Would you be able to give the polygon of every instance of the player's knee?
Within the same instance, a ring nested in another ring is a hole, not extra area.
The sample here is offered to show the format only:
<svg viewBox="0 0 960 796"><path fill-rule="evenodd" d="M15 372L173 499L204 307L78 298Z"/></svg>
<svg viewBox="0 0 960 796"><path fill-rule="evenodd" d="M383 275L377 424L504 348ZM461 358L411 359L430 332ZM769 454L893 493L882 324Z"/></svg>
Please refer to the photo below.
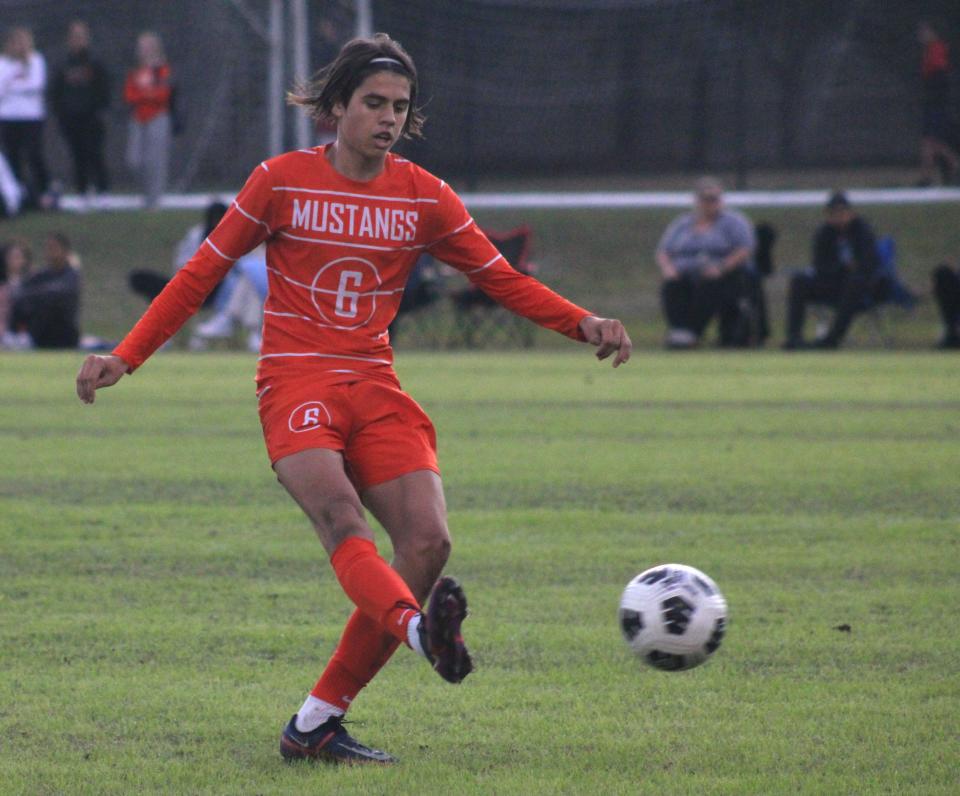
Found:
<svg viewBox="0 0 960 796"><path fill-rule="evenodd" d="M419 533L406 544L405 555L419 562L435 577L442 570L448 559L451 551L451 540L445 524L436 524L420 529Z"/></svg>

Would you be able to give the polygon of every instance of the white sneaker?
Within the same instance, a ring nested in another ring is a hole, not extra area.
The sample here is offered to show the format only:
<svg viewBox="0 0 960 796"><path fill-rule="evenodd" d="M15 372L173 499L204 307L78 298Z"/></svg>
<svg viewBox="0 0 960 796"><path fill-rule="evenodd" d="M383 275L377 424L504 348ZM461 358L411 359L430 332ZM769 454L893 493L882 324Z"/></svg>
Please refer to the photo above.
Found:
<svg viewBox="0 0 960 796"><path fill-rule="evenodd" d="M665 345L669 348L692 348L697 344L698 340L697 336L690 330L679 328L670 328L666 336Z"/></svg>
<svg viewBox="0 0 960 796"><path fill-rule="evenodd" d="M0 341L0 346L12 350L28 350L34 347L32 339L27 332L4 332Z"/></svg>
<svg viewBox="0 0 960 796"><path fill-rule="evenodd" d="M262 339L259 331L251 331L248 336L247 341L247 350L251 352L259 353L261 346Z"/></svg>

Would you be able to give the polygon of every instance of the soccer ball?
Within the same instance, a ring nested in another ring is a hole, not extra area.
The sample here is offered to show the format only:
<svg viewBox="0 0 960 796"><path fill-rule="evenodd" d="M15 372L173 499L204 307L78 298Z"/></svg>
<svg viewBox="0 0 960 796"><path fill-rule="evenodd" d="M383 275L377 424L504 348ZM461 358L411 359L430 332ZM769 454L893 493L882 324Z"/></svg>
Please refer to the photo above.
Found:
<svg viewBox="0 0 960 796"><path fill-rule="evenodd" d="M651 666L662 670L675 671L692 668L702 663L719 648L724 635L727 621L727 605L715 583L704 573L692 567L680 564L664 564L649 569L639 574L628 583L621 597L618 618L623 636L632 650Z"/></svg>

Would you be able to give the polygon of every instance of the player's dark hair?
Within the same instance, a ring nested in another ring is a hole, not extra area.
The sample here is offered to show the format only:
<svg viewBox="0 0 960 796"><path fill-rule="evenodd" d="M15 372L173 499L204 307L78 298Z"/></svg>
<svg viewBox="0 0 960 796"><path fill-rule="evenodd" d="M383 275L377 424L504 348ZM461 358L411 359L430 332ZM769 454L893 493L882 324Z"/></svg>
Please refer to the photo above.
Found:
<svg viewBox="0 0 960 796"><path fill-rule="evenodd" d="M347 106L355 90L369 76L380 71L390 71L408 78L410 85L410 108L401 132L404 137L422 137L422 129L425 118L416 103L418 86L417 72L413 60L400 44L385 33L377 33L371 38L355 38L346 43L332 62L318 71L306 83L297 85L294 91L287 93L288 104L305 107L313 119L329 123L336 123L332 111L337 103Z"/></svg>

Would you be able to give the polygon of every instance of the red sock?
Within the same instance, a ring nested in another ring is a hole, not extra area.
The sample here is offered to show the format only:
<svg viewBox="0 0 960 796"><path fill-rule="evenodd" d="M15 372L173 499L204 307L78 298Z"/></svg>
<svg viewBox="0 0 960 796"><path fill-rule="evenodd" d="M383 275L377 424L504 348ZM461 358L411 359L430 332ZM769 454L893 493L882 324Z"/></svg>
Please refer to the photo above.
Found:
<svg viewBox="0 0 960 796"><path fill-rule="evenodd" d="M401 642L407 642L407 623L420 612L420 606L403 579L377 552L375 544L369 540L352 536L343 541L336 549L331 558L331 563L341 586L360 611L379 625L381 630L385 631Z"/></svg>
<svg viewBox="0 0 960 796"><path fill-rule="evenodd" d="M311 692L314 697L321 699L346 711L359 692L376 674L389 659L399 645L399 641L390 634L384 631L378 623L358 609L354 611L348 622L334 654L323 673Z"/></svg>

